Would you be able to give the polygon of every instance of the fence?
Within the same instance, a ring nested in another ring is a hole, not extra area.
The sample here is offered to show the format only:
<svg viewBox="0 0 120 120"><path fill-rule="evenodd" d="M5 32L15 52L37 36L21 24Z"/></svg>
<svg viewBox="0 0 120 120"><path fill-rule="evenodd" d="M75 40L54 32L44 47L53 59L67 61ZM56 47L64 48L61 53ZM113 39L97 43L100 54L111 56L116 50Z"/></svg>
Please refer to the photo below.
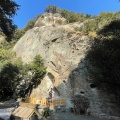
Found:
<svg viewBox="0 0 120 120"><path fill-rule="evenodd" d="M44 98L24 98L26 99L22 98L22 102L28 103L37 104L43 107L44 108L48 107L53 108L57 106L65 106L66 104L66 99L62 98L54 99L49 99L51 100Z"/></svg>

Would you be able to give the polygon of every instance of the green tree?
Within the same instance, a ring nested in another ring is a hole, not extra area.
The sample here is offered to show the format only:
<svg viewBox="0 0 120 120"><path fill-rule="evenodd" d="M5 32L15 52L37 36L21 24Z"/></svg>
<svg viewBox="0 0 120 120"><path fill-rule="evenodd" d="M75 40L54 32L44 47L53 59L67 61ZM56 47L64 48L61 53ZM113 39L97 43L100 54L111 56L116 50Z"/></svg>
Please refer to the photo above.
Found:
<svg viewBox="0 0 120 120"><path fill-rule="evenodd" d="M26 31L33 28L36 21L36 19L31 19L33 20L29 20L27 23L27 24L24 29Z"/></svg>
<svg viewBox="0 0 120 120"><path fill-rule="evenodd" d="M5 93L5 91L8 91L9 93L9 91L13 93L15 90L16 86L18 83L17 74L18 76L19 71L18 67L13 65L14 64L9 63L5 65L4 66L0 73L0 92L3 92L1 93L4 97Z"/></svg>
<svg viewBox="0 0 120 120"><path fill-rule="evenodd" d="M92 19L88 20L88 21L84 23L84 32L89 33L91 31L92 32L97 31L98 27L98 25L94 19Z"/></svg>
<svg viewBox="0 0 120 120"><path fill-rule="evenodd" d="M0 70L1 70L3 66L11 61L12 61L12 60L15 56L14 52L10 49L12 48L9 48L10 44L3 43L5 44L3 46L1 43L0 48Z"/></svg>
<svg viewBox="0 0 120 120"><path fill-rule="evenodd" d="M23 63L22 59L21 58L17 58L14 62L13 64L19 68L19 71L22 76L27 76L27 73L30 69L30 64L27 64Z"/></svg>
<svg viewBox="0 0 120 120"><path fill-rule="evenodd" d="M12 18L16 13L16 12L19 8L19 5L15 2L11 0L1 0L0 3L0 29L7 37L7 41L10 41L16 28L18 27L13 23Z"/></svg>
<svg viewBox="0 0 120 120"><path fill-rule="evenodd" d="M38 84L40 84L41 80L46 72L46 67L44 66L44 62L42 58L41 59L40 55L37 55L34 59L32 63L28 64L23 63L21 58L16 59L16 62L15 60L14 65L18 67L19 69L19 74L18 83L18 87L16 87L16 94L19 96L25 97L26 95L30 96L26 93L30 93L30 91L31 91L33 87L37 87ZM19 81L20 79L20 83Z"/></svg>
<svg viewBox="0 0 120 120"><path fill-rule="evenodd" d="M67 10L63 9L59 10L62 12L59 13L63 16L62 17L66 18L66 19L69 24L69 12Z"/></svg>
<svg viewBox="0 0 120 120"><path fill-rule="evenodd" d="M37 55L34 59L31 66L31 70L33 70L34 74L33 79L38 80L39 80L43 77L46 72L46 67L44 65L44 61L41 57L40 55Z"/></svg>
<svg viewBox="0 0 120 120"><path fill-rule="evenodd" d="M76 22L79 21L83 21L85 17L83 13L76 13L72 11L73 12L70 12L64 9L60 9L59 12L60 13L62 17L66 18L67 22L70 23Z"/></svg>
<svg viewBox="0 0 120 120"><path fill-rule="evenodd" d="M86 14L85 18L86 17L87 18L91 18L91 15L90 14Z"/></svg>
<svg viewBox="0 0 120 120"><path fill-rule="evenodd" d="M25 34L25 30L23 29L19 29L15 31L14 35L13 40L17 41L18 40Z"/></svg>
<svg viewBox="0 0 120 120"><path fill-rule="evenodd" d="M40 14L38 15L32 19L28 21L25 27L23 28L25 29L21 29L18 31L21 35L22 32L23 34L30 29L32 29L34 27L35 23L39 18L39 17L43 16Z"/></svg>
<svg viewBox="0 0 120 120"><path fill-rule="evenodd" d="M54 14L57 13L58 13L58 8L56 6L50 5L45 9L45 12Z"/></svg>
<svg viewBox="0 0 120 120"><path fill-rule="evenodd" d="M71 23L79 21L79 16L74 12L69 12L69 22Z"/></svg>

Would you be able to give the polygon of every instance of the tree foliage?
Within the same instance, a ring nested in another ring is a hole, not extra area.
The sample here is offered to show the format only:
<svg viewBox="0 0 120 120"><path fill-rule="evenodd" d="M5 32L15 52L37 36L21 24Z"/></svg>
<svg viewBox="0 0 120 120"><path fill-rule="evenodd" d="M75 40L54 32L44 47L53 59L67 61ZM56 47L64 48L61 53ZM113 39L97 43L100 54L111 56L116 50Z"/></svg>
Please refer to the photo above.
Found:
<svg viewBox="0 0 120 120"><path fill-rule="evenodd" d="M19 71L18 67L13 65L14 64L8 63L4 65L0 73L0 95L1 93L4 97L5 95L5 91L9 91L7 92L11 91L9 92L14 92L17 84L18 84L18 80L20 79L17 78Z"/></svg>
<svg viewBox="0 0 120 120"><path fill-rule="evenodd" d="M26 31L33 28L36 21L35 19L31 19L33 20L29 20L26 25L24 29Z"/></svg>
<svg viewBox="0 0 120 120"><path fill-rule="evenodd" d="M78 14L74 12L70 12L66 10L62 10L61 8L60 15L61 13L62 17L66 18L67 22L70 23L71 23L79 21L81 17L80 13Z"/></svg>
<svg viewBox="0 0 120 120"><path fill-rule="evenodd" d="M11 61L12 61L12 60L15 56L14 52L11 50L12 47L10 43L4 42L4 44L1 44L0 47L0 70L1 70L3 66Z"/></svg>
<svg viewBox="0 0 120 120"><path fill-rule="evenodd" d="M39 79L38 80L42 78L46 72L46 67L44 66L44 62L40 55L39 55L35 56L35 57L33 61L31 66L34 73L34 75L33 79L37 79L35 80Z"/></svg>
<svg viewBox="0 0 120 120"><path fill-rule="evenodd" d="M54 14L57 13L58 13L58 9L57 6L50 5L46 7L48 8L45 9L45 12Z"/></svg>
<svg viewBox="0 0 120 120"><path fill-rule="evenodd" d="M99 89L103 90L105 92L111 93L113 94L120 99L119 94L120 96L120 36L119 38L120 30L120 21L114 21L107 25L103 28L103 29L99 31L99 35L103 36L99 38L99 37L94 40L90 50L88 52L86 58L92 67L90 67L88 68L90 76L94 83L96 83Z"/></svg>
<svg viewBox="0 0 120 120"><path fill-rule="evenodd" d="M16 89L16 92L18 96L24 97L28 94L26 93L31 93L29 92L33 89L32 88L36 87L40 84L41 80L46 72L46 67L44 65L43 59L39 56L41 55L37 55L34 59L32 63L28 64L22 64L21 59L18 59L15 64L17 65L20 71L21 81L21 85L20 83Z"/></svg>
<svg viewBox="0 0 120 120"><path fill-rule="evenodd" d="M41 15L40 14L38 15L32 19L28 21L23 30L25 31L29 31L28 30L33 28L35 24L35 23Z"/></svg>
<svg viewBox="0 0 120 120"><path fill-rule="evenodd" d="M25 30L23 29L19 29L15 31L13 38L13 40L17 41L18 40L25 34Z"/></svg>
<svg viewBox="0 0 120 120"><path fill-rule="evenodd" d="M117 19L117 17L118 13L108 12L103 12L99 14L99 15L92 18L93 17L89 17L91 18L87 17L88 15L85 16L89 19L85 22L84 26L85 24L85 28L84 31L87 32L92 31L96 31L96 32L100 30L113 21Z"/></svg>
<svg viewBox="0 0 120 120"><path fill-rule="evenodd" d="M16 91L17 95L20 96L25 97L26 94L30 91L31 91L32 88L37 86L41 81L41 80L45 74L46 72L46 67L44 66L44 62L40 55L37 55L34 59L32 63L27 64L23 63L21 58L16 58L18 59L14 58L15 59L17 60L11 61L13 62L8 61L5 63L4 64L1 62L3 64L0 70L0 97L2 97L2 98L6 96L6 98L9 93L9 90L12 94L13 93ZM7 92L7 96L6 94Z"/></svg>
<svg viewBox="0 0 120 120"><path fill-rule="evenodd" d="M5 0L0 0L0 30L7 36L7 40L10 41L16 28L18 27L13 23L12 18L16 13L16 12L19 8L19 5L15 2L11 0L7 0L3 1Z"/></svg>

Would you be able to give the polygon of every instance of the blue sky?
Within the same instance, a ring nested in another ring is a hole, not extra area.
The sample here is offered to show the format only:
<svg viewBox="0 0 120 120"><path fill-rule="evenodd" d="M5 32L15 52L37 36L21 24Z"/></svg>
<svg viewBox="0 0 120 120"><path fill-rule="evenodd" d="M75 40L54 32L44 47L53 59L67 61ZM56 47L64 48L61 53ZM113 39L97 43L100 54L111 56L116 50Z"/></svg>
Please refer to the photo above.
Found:
<svg viewBox="0 0 120 120"><path fill-rule="evenodd" d="M120 10L120 2L117 1L119 0L14 0L17 4L21 5L20 10L17 11L17 15L14 18L14 20L15 24L19 27L17 28L22 28L26 25L27 21L33 18L39 14L40 14L44 13L44 9L49 5L56 5L57 7L66 9L70 11L81 12L85 14L97 15L98 14L101 12L116 12Z"/></svg>

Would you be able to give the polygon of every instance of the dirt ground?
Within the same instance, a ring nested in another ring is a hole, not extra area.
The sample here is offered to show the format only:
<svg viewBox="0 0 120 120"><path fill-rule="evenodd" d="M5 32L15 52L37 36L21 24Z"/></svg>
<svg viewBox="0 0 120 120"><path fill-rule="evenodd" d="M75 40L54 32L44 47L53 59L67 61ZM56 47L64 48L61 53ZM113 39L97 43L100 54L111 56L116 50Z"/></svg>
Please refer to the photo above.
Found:
<svg viewBox="0 0 120 120"><path fill-rule="evenodd" d="M44 120L116 120L114 119L100 118L92 116L86 116L80 115L76 115L72 113L66 112L56 112L52 113L50 117L41 119Z"/></svg>

